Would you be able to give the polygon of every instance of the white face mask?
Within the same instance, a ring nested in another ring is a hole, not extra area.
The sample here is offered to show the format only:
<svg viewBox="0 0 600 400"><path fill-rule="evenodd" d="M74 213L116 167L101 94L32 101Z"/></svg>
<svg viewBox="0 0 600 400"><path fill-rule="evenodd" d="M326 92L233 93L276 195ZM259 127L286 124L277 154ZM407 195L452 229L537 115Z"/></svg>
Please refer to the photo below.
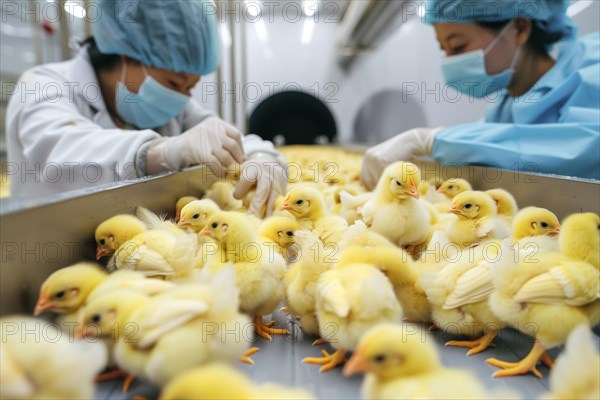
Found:
<svg viewBox="0 0 600 400"><path fill-rule="evenodd" d="M462 93L478 98L482 98L488 95L507 88L511 81L515 72L514 67L518 61L522 47L517 48L509 68L495 75L488 75L486 71L485 61L485 57L495 46L513 24L512 20L484 50L480 49L472 51L459 55L446 57L442 62L442 70L446 83Z"/></svg>

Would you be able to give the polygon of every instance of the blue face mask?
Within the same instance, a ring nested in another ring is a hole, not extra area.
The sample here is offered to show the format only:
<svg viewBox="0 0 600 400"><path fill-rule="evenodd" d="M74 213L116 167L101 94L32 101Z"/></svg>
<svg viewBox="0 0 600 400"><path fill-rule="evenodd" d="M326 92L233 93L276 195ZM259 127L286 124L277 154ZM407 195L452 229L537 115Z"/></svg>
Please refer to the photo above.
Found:
<svg viewBox="0 0 600 400"><path fill-rule="evenodd" d="M488 75L486 71L485 61L485 57L512 25L512 22L507 25L485 50L477 50L454 56L449 56L442 60L442 71L447 84L457 90L470 96L481 98L507 88L513 78L514 72L514 67L519 57L521 48L518 48L508 69L500 73L493 75Z"/></svg>
<svg viewBox="0 0 600 400"><path fill-rule="evenodd" d="M128 90L124 83L126 67L126 63L124 63L121 80L117 85L116 102L116 110L120 118L129 124L142 129L161 127L181 113L189 101L190 97L161 85L157 81L147 74L144 66L144 72L146 76L139 89L138 93L134 93Z"/></svg>

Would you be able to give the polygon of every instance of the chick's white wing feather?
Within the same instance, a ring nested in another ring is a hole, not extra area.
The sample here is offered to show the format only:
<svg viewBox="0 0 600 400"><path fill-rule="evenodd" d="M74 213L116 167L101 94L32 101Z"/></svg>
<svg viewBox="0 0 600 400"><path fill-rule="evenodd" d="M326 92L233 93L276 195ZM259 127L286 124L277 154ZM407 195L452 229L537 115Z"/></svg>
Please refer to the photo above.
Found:
<svg viewBox="0 0 600 400"><path fill-rule="evenodd" d="M348 294L346 289L343 285L338 271L328 271L322 275L322 276L319 280L317 288L318 293L318 297L324 310L332 313L341 318L345 317L349 314L351 305L348 298Z"/></svg>
<svg viewBox="0 0 600 400"><path fill-rule="evenodd" d="M142 245L132 251L123 252L119 248L119 254L117 255L116 262L120 269L129 269L136 270L143 273L147 276L154 276L159 275L163 276L172 275L174 272L171 266L160 253L151 249L147 245Z"/></svg>
<svg viewBox="0 0 600 400"><path fill-rule="evenodd" d="M515 301L524 302L544 303L553 304L565 304L573 306L580 306L588 304L600 297L600 272L592 266L588 264L580 262L573 262L563 261L562 265L554 267L546 272L536 276L526 282L514 296Z"/></svg>
<svg viewBox="0 0 600 400"><path fill-rule="evenodd" d="M465 305L485 300L494 290L491 271L487 263L482 262L466 272L459 277L452 292L448 295L442 309L453 309Z"/></svg>
<svg viewBox="0 0 600 400"><path fill-rule="evenodd" d="M13 358L10 353L6 345L0 343L0 381L2 384L0 390L0 397L5 398L30 398L35 392L35 388L33 382L30 382L27 375Z"/></svg>
<svg viewBox="0 0 600 400"><path fill-rule="evenodd" d="M143 321L143 326L139 328L143 331L137 346L142 349L152 346L161 336L170 331L207 312L209 308L206 303L199 301L176 299L163 299L157 304L152 312L147 319Z"/></svg>

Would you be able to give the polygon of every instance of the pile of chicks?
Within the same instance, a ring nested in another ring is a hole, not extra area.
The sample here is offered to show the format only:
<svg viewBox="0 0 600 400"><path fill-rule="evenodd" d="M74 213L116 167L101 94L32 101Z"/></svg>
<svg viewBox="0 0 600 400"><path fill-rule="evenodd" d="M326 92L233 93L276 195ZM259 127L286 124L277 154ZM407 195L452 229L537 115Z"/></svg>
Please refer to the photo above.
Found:
<svg viewBox="0 0 600 400"><path fill-rule="evenodd" d="M446 345L466 347L469 355L485 351L503 328L515 328L537 339L528 356L517 364L489 358L487 362L499 368L494 377L532 373L539 377L538 362L554 367L548 398L598 398L600 391L600 364L590 328L600 321L600 217L593 213L572 214L561 223L549 209L530 207L519 210L513 196L505 190L476 191L464 179L451 179L441 183L423 181L417 165L400 161L387 167L373 192L366 191L359 183L360 154L325 151L327 163L314 162L319 156L312 146L309 154L303 149L288 149L284 155L301 171L290 181L287 194L278 199L274 214L262 220L245 212L249 199L237 200L233 197L234 180L217 181L201 198L183 197L175 205L174 221L139 206L135 215L115 215L96 227L97 258L110 257L106 268L87 261L55 271L42 285L34 315L49 311L58 314L58 323L69 335L56 343L45 342L1 341L1 394L7 398L90 398L96 373L109 368L98 380L124 376L126 387L134 377L162 386L161 399L204 398L313 398L307 391L253 383L230 366L236 362L252 363L254 335L270 340L272 335L289 335L288 330L266 320L279 308L299 323L304 334L315 336L315 345L329 343L336 351L304 359L305 363L320 365L323 373L344 364L343 374L364 373L362 398L459 398L516 397L509 393L489 393L469 372L442 365L435 345L406 327L415 323L474 340L450 341ZM2 318L2 331L11 324L35 325L41 321L28 317ZM567 349L555 363L546 350L567 343ZM75 363L77 370L66 374L67 363ZM35 354L18 349L36 345ZM68 352L68 359L56 355Z"/></svg>

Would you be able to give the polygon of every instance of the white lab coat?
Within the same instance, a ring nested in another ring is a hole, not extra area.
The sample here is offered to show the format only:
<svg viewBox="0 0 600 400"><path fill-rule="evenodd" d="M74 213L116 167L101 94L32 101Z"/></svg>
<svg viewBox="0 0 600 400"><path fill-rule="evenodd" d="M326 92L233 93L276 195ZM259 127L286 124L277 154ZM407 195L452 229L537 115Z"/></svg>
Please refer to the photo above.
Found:
<svg viewBox="0 0 600 400"><path fill-rule="evenodd" d="M136 164L136 156L140 148L149 142L160 137L177 135L196 125L212 114L204 109L193 98L180 115L159 129L131 130L118 128L111 119L102 96L99 83L88 57L86 49L82 49L73 59L63 62L37 66L25 72L20 79L8 105L7 114L7 139L8 155L7 174L10 180L11 195L17 197L33 197L49 195L138 177L140 168ZM246 154L259 151L274 152L273 144L253 135L244 137L244 146Z"/></svg>

